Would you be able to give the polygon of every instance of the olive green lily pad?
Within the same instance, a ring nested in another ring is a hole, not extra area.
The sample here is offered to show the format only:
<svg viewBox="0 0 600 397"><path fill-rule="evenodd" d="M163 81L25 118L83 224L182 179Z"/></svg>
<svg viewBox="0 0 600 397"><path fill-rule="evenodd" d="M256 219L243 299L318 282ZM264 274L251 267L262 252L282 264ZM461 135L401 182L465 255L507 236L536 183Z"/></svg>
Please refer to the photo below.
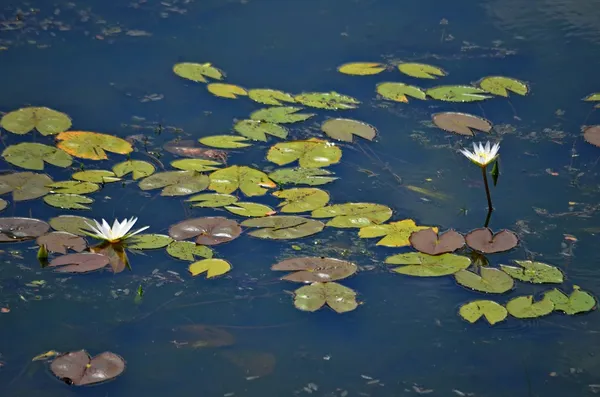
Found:
<svg viewBox="0 0 600 397"><path fill-rule="evenodd" d="M347 278L355 273L358 268L354 263L333 258L317 257L298 257L284 260L272 266L270 270L279 271L284 271L293 272L281 278L283 280L306 283L335 281Z"/></svg>
<svg viewBox="0 0 600 397"><path fill-rule="evenodd" d="M170 163L173 167L181 170L201 172L213 171L219 169L215 166L223 165L221 163L216 161L203 159L179 159L181 160L176 160Z"/></svg>
<svg viewBox="0 0 600 397"><path fill-rule="evenodd" d="M372 75L377 74L383 72L386 68L384 64L373 62L355 62L351 63L347 63L340 66L336 69L341 73L351 75Z"/></svg>
<svg viewBox="0 0 600 397"><path fill-rule="evenodd" d="M238 166L236 165L215 171L210 174L210 189L223 194L229 194L239 189L248 197L265 195L269 188L273 188L277 186L264 172L245 166Z"/></svg>
<svg viewBox="0 0 600 397"><path fill-rule="evenodd" d="M505 307L493 301L487 300L476 300L463 305L459 308L459 314L462 318L471 323L474 323L482 317L484 317L491 326L506 319L508 313Z"/></svg>
<svg viewBox="0 0 600 397"><path fill-rule="evenodd" d="M133 180L136 180L147 177L155 173L155 167L150 163L145 161L137 160L129 160L117 164L112 168L113 172L116 176L120 178L128 174L132 173Z"/></svg>
<svg viewBox="0 0 600 397"><path fill-rule="evenodd" d="M373 126L357 120L337 118L338 119L330 119L324 122L321 126L321 130L330 137L337 140L348 142L352 142L354 134L355 135L371 141L375 138L377 131Z"/></svg>
<svg viewBox="0 0 600 397"><path fill-rule="evenodd" d="M269 108L261 109L251 113L250 117L251 119L273 123L292 123L304 121L314 116L316 114L308 113L297 113L304 108L298 107L271 107Z"/></svg>
<svg viewBox="0 0 600 397"><path fill-rule="evenodd" d="M57 208L66 209L74 209L87 210L91 208L86 205L94 202L94 200L88 197L82 195L76 194L51 194L49 195L45 195L43 199L47 204Z"/></svg>
<svg viewBox="0 0 600 397"><path fill-rule="evenodd" d="M541 262L537 262L526 260L514 260L521 267L516 267L504 265L500 265L501 270L508 274L513 278L522 281L536 284L547 283L556 283L561 284L564 280L564 276L561 270L556 267Z"/></svg>
<svg viewBox="0 0 600 397"><path fill-rule="evenodd" d="M236 132L245 137L253 140L267 142L267 135L269 135L284 139L288 136L288 130L283 126L273 123L256 120L240 120L233 127Z"/></svg>
<svg viewBox="0 0 600 397"><path fill-rule="evenodd" d="M0 175L0 195L7 193L12 192L13 201L22 201L34 199L41 197L49 193L52 189L47 186L53 183L52 179L48 175L29 172L20 172L3 175Z"/></svg>
<svg viewBox="0 0 600 397"><path fill-rule="evenodd" d="M589 95L584 98L583 97L583 101L600 101L600 92L596 93L593 93Z"/></svg>
<svg viewBox="0 0 600 397"><path fill-rule="evenodd" d="M207 85L207 90L216 96L231 99L235 99L239 96L247 96L247 91L242 87L235 85L231 84L219 83L211 83Z"/></svg>
<svg viewBox="0 0 600 397"><path fill-rule="evenodd" d="M163 248L169 245L173 240L170 236L159 234L137 234L127 239L125 242L128 249L144 250L149 249L156 249Z"/></svg>
<svg viewBox="0 0 600 397"><path fill-rule="evenodd" d="M5 200L4 199L0 199L0 211L3 211L7 207L9 203Z"/></svg>
<svg viewBox="0 0 600 397"><path fill-rule="evenodd" d="M500 76L489 76L480 80L477 85L482 89L490 93L508 98L508 91L524 96L529 92L529 87L525 82L512 78Z"/></svg>
<svg viewBox="0 0 600 397"><path fill-rule="evenodd" d="M51 193L70 194L87 194L95 192L99 190L100 186L96 183L80 181L58 181L47 186L52 188Z"/></svg>
<svg viewBox="0 0 600 397"><path fill-rule="evenodd" d="M398 102L409 103L408 96L418 99L422 100L426 100L426 93L421 88L403 83L395 82L384 82L377 85L376 88L377 93L383 97L383 98Z"/></svg>
<svg viewBox="0 0 600 397"><path fill-rule="evenodd" d="M237 136L233 135L217 135L213 136L209 136L205 137L199 139L199 142L207 146L218 148L229 149L242 148L251 146L251 144L246 142L249 140L244 137Z"/></svg>
<svg viewBox="0 0 600 397"><path fill-rule="evenodd" d="M75 235L82 236L87 235L80 230L82 229L89 229L88 224L94 225L93 220L85 217L70 215L62 215L50 219L49 222L50 225L54 230L67 232Z"/></svg>
<svg viewBox="0 0 600 397"><path fill-rule="evenodd" d="M451 102L468 102L479 101L491 98L486 91L473 86L453 85L446 86L439 86L426 90L426 94L434 99Z"/></svg>
<svg viewBox="0 0 600 397"><path fill-rule="evenodd" d="M262 204L249 202L236 202L232 205L230 205L223 207L228 211L237 215L247 217L262 217L274 214L276 212L270 207Z"/></svg>
<svg viewBox="0 0 600 397"><path fill-rule="evenodd" d="M36 243L40 246L45 246L48 252L59 253L66 255L68 250L72 250L77 252L81 252L87 248L87 242L80 236L62 231L54 231L56 232L51 232L37 238Z"/></svg>
<svg viewBox="0 0 600 397"><path fill-rule="evenodd" d="M510 290L514 287L514 280L509 275L498 269L485 267L481 267L479 275L470 271L462 270L454 274L457 283L472 290L487 293L496 293L498 294L506 292Z"/></svg>
<svg viewBox="0 0 600 397"><path fill-rule="evenodd" d="M139 182L139 187L143 190L150 190L162 188L161 196L182 196L197 193L204 190L208 187L210 182L208 176L192 171L166 171L154 174L146 178Z"/></svg>
<svg viewBox="0 0 600 397"><path fill-rule="evenodd" d="M282 142L276 144L270 148L267 154L267 160L280 165L285 165L298 160L300 167L305 168L318 168L327 166L338 163L341 159L342 155L341 149L333 143L315 138L301 141Z"/></svg>
<svg viewBox="0 0 600 397"><path fill-rule="evenodd" d="M543 299L537 302L533 302L533 298L532 294L527 296L523 296L517 297L509 301L506 305L507 310L513 317L520 318L535 318L544 316L549 314L554 310L555 306L552 300L548 297L544 295Z"/></svg>
<svg viewBox="0 0 600 397"><path fill-rule="evenodd" d="M189 261L195 261L195 257L201 257L207 259L213 258L213 251L208 247L203 245L199 245L193 242L185 241L173 241L168 245L166 250L169 255L178 259Z"/></svg>
<svg viewBox="0 0 600 397"><path fill-rule="evenodd" d="M205 76L216 80L222 80L225 74L220 70L216 68L210 63L202 63L204 64L196 63L185 62L183 63L179 63L174 65L173 69L174 73L183 78L197 82L207 82Z"/></svg>
<svg viewBox="0 0 600 397"><path fill-rule="evenodd" d="M281 207L280 211L284 213L295 213L315 210L324 207L329 201L330 197L327 192L316 188L294 188L292 189L282 190L274 192L273 196L285 200L284 202L279 204L278 207Z"/></svg>
<svg viewBox="0 0 600 397"><path fill-rule="evenodd" d="M332 110L355 109L360 102L355 98L335 92L324 93L314 92L309 93L305 93L297 95L293 98L299 103L308 106L316 108Z"/></svg>
<svg viewBox="0 0 600 397"><path fill-rule="evenodd" d="M410 245L410 237L412 233L422 230L431 229L436 233L438 232L438 228L429 226L417 226L413 219L409 219L403 220L382 225L369 225L360 229L359 234L359 238L372 238L385 236L384 238L377 242L377 245L391 247L402 247ZM377 223L382 223L391 217L391 209L387 207L389 215L385 220Z"/></svg>
<svg viewBox="0 0 600 397"><path fill-rule="evenodd" d="M44 162L63 168L71 166L72 162L72 157L60 149L50 146L38 143L32 143L26 142L9 146L3 151L2 156L6 161L16 166L27 169L36 170L44 170Z"/></svg>
<svg viewBox="0 0 600 397"><path fill-rule="evenodd" d="M304 286L294 291L294 304L299 310L313 312L321 308L326 304L332 309L338 313L342 313L354 310L359 306L356 300L356 292L353 290L340 284L333 282L322 283L317 282L310 285Z"/></svg>
<svg viewBox="0 0 600 397"><path fill-rule="evenodd" d="M283 168L275 170L269 174L269 178L279 184L289 184L318 186L326 184L334 181L339 178L330 176L328 175L334 175L334 173L324 169L295 167L297 168Z"/></svg>
<svg viewBox="0 0 600 397"><path fill-rule="evenodd" d="M208 279L216 277L224 274L230 271L231 267L230 263L222 259L209 258L211 259L204 259L193 263L189 265L189 271L193 277L206 272L206 278Z"/></svg>
<svg viewBox="0 0 600 397"><path fill-rule="evenodd" d="M47 233L50 228L49 224L39 219L20 217L0 217L0 242L16 242L34 239Z"/></svg>
<svg viewBox="0 0 600 397"><path fill-rule="evenodd" d="M259 103L268 105L279 106L283 105L282 101L283 102L295 102L294 97L289 94L279 90L267 89L250 89L248 93L249 98Z"/></svg>
<svg viewBox="0 0 600 397"><path fill-rule="evenodd" d="M238 201L237 197L229 194L213 193L205 193L203 194L195 195L186 200L186 202L193 202L192 207L200 207L213 208L222 207L233 204Z"/></svg>
<svg viewBox="0 0 600 397"><path fill-rule="evenodd" d="M421 277L437 277L450 275L470 267L471 261L468 257L451 254L444 254L434 256L418 252L409 252L411 253L399 254L390 256L385 259L385 264L396 265L405 265L394 269L392 271L405 275Z"/></svg>
<svg viewBox="0 0 600 397"><path fill-rule="evenodd" d="M443 112L439 113L432 114L432 120L436 126L446 131L468 136L474 136L474 130L476 130L487 133L491 132L492 125L488 120L471 114L456 112Z"/></svg>
<svg viewBox="0 0 600 397"><path fill-rule="evenodd" d="M254 218L243 221L241 225L245 227L259 228L261 229L250 231L248 234L255 237L265 239L291 239L300 238L315 234L323 230L325 225L322 222L312 219L296 216L275 215L261 218Z"/></svg>
<svg viewBox="0 0 600 397"><path fill-rule="evenodd" d="M315 218L334 218L327 222L327 226L342 228L362 228L368 226L381 224L386 221L392 216L392 209L382 204L368 203L346 203L344 204L336 204L317 209L312 212L311 216Z"/></svg>
<svg viewBox="0 0 600 397"><path fill-rule="evenodd" d="M25 107L5 114L0 121L0 126L12 133L21 135L30 132L35 128L43 135L54 135L68 130L72 124L70 117L65 114L46 107Z"/></svg>
<svg viewBox="0 0 600 397"><path fill-rule="evenodd" d="M169 229L169 235L175 240L180 241L192 238L196 238L196 243L200 245L216 245L228 242L237 238L241 234L242 230L240 226L236 221L222 217L204 217L185 220L173 225Z"/></svg>
<svg viewBox="0 0 600 397"><path fill-rule="evenodd" d="M89 170L87 171L82 171L74 173L72 176L73 179L80 181L96 183L108 183L120 181L121 179L117 177L112 171L104 170Z"/></svg>
<svg viewBox="0 0 600 397"><path fill-rule="evenodd" d="M585 312L589 312L595 308L597 303L595 297L585 291L583 291L577 286L573 287L573 292L568 296L556 288L544 294L544 298L550 299L554 304L554 310L563 312L569 315L572 315Z"/></svg>
<svg viewBox="0 0 600 397"><path fill-rule="evenodd" d="M440 77L446 76L447 74L444 70L438 67L432 65L419 63L402 63L398 65L399 71L409 76L417 78L436 79Z"/></svg>

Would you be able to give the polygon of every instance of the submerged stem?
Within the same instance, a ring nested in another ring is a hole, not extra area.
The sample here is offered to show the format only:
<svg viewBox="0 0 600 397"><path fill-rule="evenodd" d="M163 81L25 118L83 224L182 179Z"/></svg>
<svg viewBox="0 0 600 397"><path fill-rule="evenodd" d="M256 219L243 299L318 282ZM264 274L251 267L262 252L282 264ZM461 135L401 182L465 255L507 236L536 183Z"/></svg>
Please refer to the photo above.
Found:
<svg viewBox="0 0 600 397"><path fill-rule="evenodd" d="M487 166L486 166L481 167L481 168L486 191L488 205L488 209L490 212L494 210L493 209L491 197L487 176Z"/></svg>

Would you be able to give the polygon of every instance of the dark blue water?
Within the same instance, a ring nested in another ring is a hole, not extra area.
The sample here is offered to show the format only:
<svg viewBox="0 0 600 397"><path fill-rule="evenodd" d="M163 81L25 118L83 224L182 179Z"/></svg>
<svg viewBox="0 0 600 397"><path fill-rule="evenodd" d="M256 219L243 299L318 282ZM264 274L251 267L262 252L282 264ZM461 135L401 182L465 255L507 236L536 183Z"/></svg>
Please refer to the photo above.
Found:
<svg viewBox="0 0 600 397"><path fill-rule="evenodd" d="M501 140L502 177L493 192L495 208L490 227L514 229L522 240L517 250L488 257L492 265L530 257L559 266L566 273L568 289L574 284L600 296L597 244L598 220L598 149L582 140L581 125L600 124L600 114L580 98L600 90L597 72L600 65L600 10L595 1L462 1L318 0L167 1L109 2L93 1L13 3L0 5L0 111L7 112L29 105L50 107L71 115L74 130L103 132L122 137L140 133L148 135L154 151L178 135L191 139L230 132L233 122L262 107L246 98L231 100L214 97L202 86L177 77L170 69L177 62L210 62L227 73L226 82L249 88L276 88L287 92L336 91L359 98L361 107L348 111L316 111L318 117L291 127L291 139L319 135L319 123L331 116L355 118L378 127L378 140L343 146L343 162L329 168L342 179L325 187L334 203L373 201L392 207L395 221L411 217L421 224L467 231L482 225L487 213L479 172L456 150L471 142L428 125L432 112L465 111L491 119ZM173 260L162 250L130 254L133 272L63 276L38 267L32 242L2 246L0 273L0 304L11 312L0 315L0 388L2 396L235 396L392 396L424 394L434 396L592 396L600 383L599 344L600 318L596 312L573 317L555 314L534 320L510 319L493 327L484 323L468 324L456 314L461 304L485 296L457 287L452 277L417 279L390 273L382 261L386 256L407 250L375 247L376 239L358 240L356 230L328 229L301 241L272 242L244 237L214 248L217 256L232 262L233 271L214 281L188 275L186 262ZM381 81L405 81L429 87L438 82L405 79L394 69L375 76L348 76L336 72L336 66L353 61L387 62L414 61L435 64L450 72L439 84L468 84L488 75L505 75L529 82L532 94L470 104L418 101L402 104L378 100L374 86ZM302 254L350 259L364 270L341 283L356 290L363 305L341 316L326 308L311 314L296 310L288 293L298 286L278 280L269 267L285 256L298 255L291 244L300 244ZM142 193L136 186L115 183L91 195L95 200L91 211L61 211L36 200L9 205L2 216L33 216L44 220L64 213L109 219L136 216L155 233L166 233L169 226L186 218L217 215L243 220L222 210L188 208L181 199ZM127 359L127 371L115 381L93 387L71 388L52 377L45 362L31 362L32 357L52 349L61 352L86 349L93 355L109 349ZM171 329L188 324L213 325L234 335L235 344L221 348L192 349L176 344L182 339ZM228 163L274 169L264 157L271 142L231 152ZM34 134L18 136L2 131L3 145L32 140L52 145L52 138ZM544 291L547 287L518 283L516 290L494 299L503 303L516 296ZM407 184L438 191L449 197L441 201L406 189ZM82 161L86 168L108 169L124 157L111 154L107 162ZM67 180L74 171L45 167L54 180ZM135 289L142 283L146 290L141 304L134 304ZM34 280L46 280L43 288L34 289L25 285ZM164 152L160 160L166 165L177 157ZM276 206L271 196L251 200ZM133 152L132 159L149 160L141 152ZM155 93L161 100L142 101ZM362 168L378 174L372 178Z"/></svg>

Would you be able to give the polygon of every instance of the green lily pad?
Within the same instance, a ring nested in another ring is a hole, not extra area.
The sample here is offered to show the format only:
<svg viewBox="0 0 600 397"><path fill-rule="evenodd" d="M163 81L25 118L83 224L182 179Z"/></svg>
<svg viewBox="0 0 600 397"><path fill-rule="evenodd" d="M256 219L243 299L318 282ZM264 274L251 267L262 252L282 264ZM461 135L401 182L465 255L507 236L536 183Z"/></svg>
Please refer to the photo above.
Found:
<svg viewBox="0 0 600 397"><path fill-rule="evenodd" d="M446 86L439 86L426 90L426 94L434 99L451 102L468 102L479 101L491 98L486 91L473 86L453 85Z"/></svg>
<svg viewBox="0 0 600 397"><path fill-rule="evenodd" d="M270 270L279 271L284 271L293 272L281 278L283 280L306 283L335 281L344 279L356 273L358 267L353 263L333 258L317 257L297 257L284 260L272 266Z"/></svg>
<svg viewBox="0 0 600 397"><path fill-rule="evenodd" d="M0 199L0 211L3 211L7 207L9 203L5 200L4 199Z"/></svg>
<svg viewBox="0 0 600 397"><path fill-rule="evenodd" d="M324 122L321 126L321 130L330 137L337 140L348 142L352 142L354 134L355 135L371 141L375 138L377 131L373 126L357 120L337 118L338 119L330 119Z"/></svg>
<svg viewBox="0 0 600 397"><path fill-rule="evenodd" d="M359 306L356 300L356 292L353 290L340 284L333 282L322 283L317 282L310 285L304 286L294 291L294 304L299 310L313 312L321 308L326 304L332 309L338 313L342 313L354 310Z"/></svg>
<svg viewBox="0 0 600 397"><path fill-rule="evenodd" d="M386 68L384 64L373 62L355 62L351 63L347 63L340 66L336 69L341 73L351 75L372 75L377 74L383 72Z"/></svg>
<svg viewBox="0 0 600 397"><path fill-rule="evenodd" d="M457 283L472 290L488 293L496 293L498 294L506 292L510 290L514 287L514 280L509 275L498 269L485 267L481 267L479 275L470 271L462 270L454 274Z"/></svg>
<svg viewBox="0 0 600 397"><path fill-rule="evenodd" d="M264 172L245 166L231 166L226 168L215 171L210 174L210 189L223 194L229 194L239 189L248 197L265 195L269 188L273 188L277 186Z"/></svg>
<svg viewBox="0 0 600 397"><path fill-rule="evenodd" d="M47 204L57 208L66 209L76 209L87 210L91 208L85 204L90 204L94 202L94 200L88 197L76 194L52 194L50 195L46 195L43 199Z"/></svg>
<svg viewBox="0 0 600 397"><path fill-rule="evenodd" d="M224 73L218 69L212 66L211 63L205 63L201 64L197 63L183 62L185 63L179 63L174 65L173 70L174 73L183 78L197 82L207 82L206 76L207 77L217 80L222 80L224 76Z"/></svg>
<svg viewBox="0 0 600 397"><path fill-rule="evenodd" d="M248 93L249 98L259 103L268 105L279 106L283 105L282 101L283 102L295 102L294 97L289 94L279 90L267 89L250 89Z"/></svg>
<svg viewBox="0 0 600 397"><path fill-rule="evenodd" d="M270 148L267 154L267 160L280 165L285 165L298 160L300 167L305 168L318 168L327 166L338 163L341 159L342 155L341 149L333 143L315 138L312 138L307 140L301 141L282 142L276 144Z"/></svg>
<svg viewBox="0 0 600 397"><path fill-rule="evenodd" d="M229 149L242 148L247 147L251 145L245 137L243 137L232 135L216 135L214 136L209 136L199 139L199 142L206 146L218 148Z"/></svg>
<svg viewBox="0 0 600 397"><path fill-rule="evenodd" d="M297 113L304 108L298 107L271 107L269 108L261 109L254 112L250 115L250 119L274 123L292 123L304 121L315 115L311 113Z"/></svg>
<svg viewBox="0 0 600 397"><path fill-rule="evenodd" d="M74 173L72 176L73 179L80 181L96 183L108 183L120 181L121 179L117 177L112 171L104 170L90 170L88 171L82 171Z"/></svg>
<svg viewBox="0 0 600 397"><path fill-rule="evenodd" d="M419 63L402 63L398 65L399 71L409 76L417 78L436 79L440 77L446 76L447 74L444 70L438 67L431 65Z"/></svg>
<svg viewBox="0 0 600 397"><path fill-rule="evenodd" d="M372 238L386 236L375 244L377 245L391 247L402 247L411 245L410 240L412 233L427 229L431 229L437 233L439 228L435 227L425 226L417 226L413 219L408 219L403 220L382 225L377 224L363 227L359 230L359 238ZM391 210L388 211L391 217Z"/></svg>
<svg viewBox="0 0 600 397"><path fill-rule="evenodd" d="M197 193L206 189L209 185L209 177L194 171L166 171L151 175L139 182L139 187L143 190L150 190L162 188L161 196L182 196Z"/></svg>
<svg viewBox="0 0 600 397"><path fill-rule="evenodd" d="M513 317L520 318L535 318L544 316L549 314L554 310L555 306L552 300L546 296L541 300L534 303L532 294L527 296L523 296L517 297L509 301L506 305L507 310Z"/></svg>
<svg viewBox="0 0 600 397"><path fill-rule="evenodd" d="M280 211L284 213L295 213L315 210L324 207L329 201L330 197L327 192L316 188L294 188L292 189L282 190L274 192L273 196L285 200L284 202L279 204L278 207L281 207Z"/></svg>
<svg viewBox="0 0 600 397"><path fill-rule="evenodd" d="M173 167L181 170L201 172L213 171L219 169L215 166L223 165L221 163L216 161L203 159L179 159L181 160L176 160L170 163Z"/></svg>
<svg viewBox="0 0 600 397"><path fill-rule="evenodd" d="M240 120L233 127L236 132L245 137L253 140L267 142L267 135L269 135L284 139L288 136L288 130L283 126L273 123L256 120Z"/></svg>
<svg viewBox="0 0 600 397"><path fill-rule="evenodd" d="M296 216L282 216L277 215L260 218L254 218L243 221L241 225L245 227L259 228L261 229L250 231L248 234L255 237L265 239L292 239L304 237L315 234L323 230L325 225L319 221L307 218Z"/></svg>
<svg viewBox="0 0 600 397"><path fill-rule="evenodd" d="M72 124L70 117L65 114L46 107L25 107L5 114L0 121L0 126L12 133L21 135L30 132L35 128L43 135L54 135L68 130Z"/></svg>
<svg viewBox="0 0 600 397"><path fill-rule="evenodd" d="M200 207L213 208L222 207L233 204L238 201L237 197L229 194L211 193L205 193L203 194L195 195L186 200L186 202L193 202L192 207Z"/></svg>
<svg viewBox="0 0 600 397"><path fill-rule="evenodd" d="M213 258L213 251L208 247L203 245L199 245L193 242L185 241L172 241L167 247L167 253L173 257L183 260L190 261L195 261L195 257L201 257L207 259Z"/></svg>
<svg viewBox="0 0 600 397"><path fill-rule="evenodd" d="M314 92L309 93L305 93L295 96L294 98L297 102L309 107L332 110L355 109L360 102L355 98L335 92L324 93Z"/></svg>
<svg viewBox="0 0 600 397"><path fill-rule="evenodd" d="M163 248L169 245L173 240L170 236L159 234L138 234L131 237L126 240L126 248L131 249L142 250Z"/></svg>
<svg viewBox="0 0 600 397"><path fill-rule="evenodd" d="M554 311L561 311L569 315L572 315L593 310L596 306L596 299L592 295L585 291L582 291L578 286L574 286L573 292L568 296L556 288L544 294L544 298L550 299L554 304Z"/></svg>
<svg viewBox="0 0 600 397"><path fill-rule="evenodd" d="M217 83L211 83L207 85L207 90L216 96L231 99L235 99L239 96L247 96L247 91L242 87L235 85L231 84Z"/></svg>
<svg viewBox="0 0 600 397"><path fill-rule="evenodd" d="M6 161L18 167L34 170L44 170L44 162L63 168L71 166L72 162L72 157L61 149L43 144L26 142L9 146L3 151L2 156Z"/></svg>
<svg viewBox="0 0 600 397"><path fill-rule="evenodd" d="M335 174L332 172L327 170L314 168L304 168L299 167L295 168L284 168L278 169L270 173L268 177L280 185L289 184L299 184L315 186L322 185L335 181L337 177L328 176Z"/></svg>
<svg viewBox="0 0 600 397"><path fill-rule="evenodd" d="M385 264L398 265L405 265L392 270L401 274L420 277L434 277L451 275L457 272L462 271L470 266L471 261L468 257L452 254L444 254L434 256L418 252L409 252L411 253L399 254L390 256L385 259Z"/></svg>
<svg viewBox="0 0 600 397"><path fill-rule="evenodd" d="M155 167L150 163L145 161L135 160L129 160L117 164L112 168L113 172L116 176L120 178L128 174L132 173L133 180L136 180L147 177L155 173Z"/></svg>
<svg viewBox="0 0 600 397"><path fill-rule="evenodd" d="M501 270L508 274L513 278L518 280L537 284L546 283L556 283L561 284L564 280L564 275L559 268L540 262L535 262L527 260L514 260L521 267L516 267L504 265L500 265Z"/></svg>
<svg viewBox="0 0 600 397"><path fill-rule="evenodd" d="M88 224L92 225L94 224L93 220L85 217L70 215L63 215L49 219L49 223L52 228L57 231L63 231L72 234L80 236L85 236L81 229L89 229Z"/></svg>
<svg viewBox="0 0 600 397"><path fill-rule="evenodd" d="M262 217L274 214L276 212L270 207L262 204L249 202L237 202L232 205L225 206L224 208L228 211L237 215L247 217Z"/></svg>
<svg viewBox="0 0 600 397"><path fill-rule="evenodd" d="M510 91L523 96L529 92L529 88L526 83L516 79L500 76L489 76L480 80L477 85L482 89L490 93L508 98L508 92Z"/></svg>
<svg viewBox="0 0 600 397"><path fill-rule="evenodd" d="M596 93L593 93L589 95L584 98L583 97L583 101L600 101L600 92Z"/></svg>
<svg viewBox="0 0 600 397"><path fill-rule="evenodd" d="M52 179L48 175L29 172L20 172L3 175L0 175L0 195L7 193L12 192L12 197L14 202L29 200L38 198L47 194L52 190L47 186L53 183Z"/></svg>
<svg viewBox="0 0 600 397"><path fill-rule="evenodd" d="M392 216L392 209L384 205L372 203L346 203L344 204L336 204L317 209L312 212L311 216L315 218L334 218L325 224L330 227L347 228L360 228L372 225L382 224Z"/></svg>
<svg viewBox="0 0 600 397"><path fill-rule="evenodd" d="M426 94L421 88L403 83L395 82L384 82L377 85L376 88L377 93L383 97L383 98L398 102L409 103L408 96L418 99L422 100L426 100Z"/></svg>
<svg viewBox="0 0 600 397"><path fill-rule="evenodd" d="M58 181L47 186L52 188L51 193L70 194L87 194L92 193L99 190L101 188L98 184L90 182L74 181Z"/></svg>
<svg viewBox="0 0 600 397"><path fill-rule="evenodd" d="M474 323L483 316L491 326L506 319L508 313L505 307L493 301L487 300L476 300L463 305L459 308L459 314L462 318L471 323Z"/></svg>

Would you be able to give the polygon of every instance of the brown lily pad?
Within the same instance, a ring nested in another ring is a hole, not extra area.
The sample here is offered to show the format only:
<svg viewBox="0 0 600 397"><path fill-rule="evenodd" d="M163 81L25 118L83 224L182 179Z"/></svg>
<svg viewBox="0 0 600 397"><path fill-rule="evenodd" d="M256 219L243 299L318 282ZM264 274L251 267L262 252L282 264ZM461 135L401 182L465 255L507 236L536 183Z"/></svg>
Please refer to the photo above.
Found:
<svg viewBox="0 0 600 397"><path fill-rule="evenodd" d="M456 112L444 112L440 113L432 114L432 119L435 125L446 131L468 136L473 136L474 134L473 130L477 130L488 133L492 130L492 125L488 120L471 114Z"/></svg>
<svg viewBox="0 0 600 397"><path fill-rule="evenodd" d="M2 217L0 220L0 242L16 242L34 239L47 233L50 228L49 224L38 219L21 217Z"/></svg>
<svg viewBox="0 0 600 397"><path fill-rule="evenodd" d="M228 153L222 150L208 149L205 147L200 147L196 141L190 140L179 140L175 139L164 144L163 148L170 153L184 157L210 159L226 163Z"/></svg>
<svg viewBox="0 0 600 397"><path fill-rule="evenodd" d="M82 237L66 232L60 231L56 231L44 235L37 238L36 243L40 246L45 245L47 250L50 252L56 253L67 254L67 250L71 249L77 252L80 252L86 249L88 243Z"/></svg>
<svg viewBox="0 0 600 397"><path fill-rule="evenodd" d="M357 272L357 266L353 263L333 258L315 257L301 257L297 258L293 258L282 261L272 266L270 270L281 271L296 271L281 278L283 280L306 283L321 282L326 282L344 279Z"/></svg>
<svg viewBox="0 0 600 397"><path fill-rule="evenodd" d="M465 245L465 239L461 234L451 229L438 235L432 228L428 228L412 233L409 239L411 246L420 252L432 255L440 255L446 253L451 253L461 248Z"/></svg>
<svg viewBox="0 0 600 397"><path fill-rule="evenodd" d="M22 201L35 199L43 196L47 194L51 191L51 187L46 187L54 182L48 175L30 172L18 172L2 175L0 175L0 195L7 193L12 192L12 197L14 201Z"/></svg>
<svg viewBox="0 0 600 397"><path fill-rule="evenodd" d="M600 147L600 125L593 125L595 126L590 126L585 128L584 131L584 139L589 143L595 146Z"/></svg>
<svg viewBox="0 0 600 397"><path fill-rule="evenodd" d="M233 345L235 342L235 336L223 329L214 326L198 324L193 325L188 325L179 327L175 330L181 331L187 335L183 337L192 341L188 344L193 348L197 348L220 347Z"/></svg>
<svg viewBox="0 0 600 397"><path fill-rule="evenodd" d="M471 231L465 236L465 240L468 246L474 250L486 254L508 251L517 246L519 240L517 236L514 232L507 230L502 230L494 235L489 228L479 228Z"/></svg>
<svg viewBox="0 0 600 397"><path fill-rule="evenodd" d="M204 217L202 218L196 218L183 221L171 226L169 230L169 235L175 240L180 241L196 237L196 244L203 245L215 245L227 242L233 240L239 236L242 230L240 226L236 221L222 217Z"/></svg>
<svg viewBox="0 0 600 397"><path fill-rule="evenodd" d="M84 273L94 271L102 268L109 264L109 258L104 255L96 253L76 253L62 256L55 258L49 263L48 267L57 267L56 272L72 273Z"/></svg>
<svg viewBox="0 0 600 397"><path fill-rule="evenodd" d="M125 360L119 355L109 352L104 352L92 358L85 350L65 353L56 357L52 362L50 368L54 375L69 385L75 385L79 386L93 384L107 381L115 378L121 374L124 370L126 365Z"/></svg>

